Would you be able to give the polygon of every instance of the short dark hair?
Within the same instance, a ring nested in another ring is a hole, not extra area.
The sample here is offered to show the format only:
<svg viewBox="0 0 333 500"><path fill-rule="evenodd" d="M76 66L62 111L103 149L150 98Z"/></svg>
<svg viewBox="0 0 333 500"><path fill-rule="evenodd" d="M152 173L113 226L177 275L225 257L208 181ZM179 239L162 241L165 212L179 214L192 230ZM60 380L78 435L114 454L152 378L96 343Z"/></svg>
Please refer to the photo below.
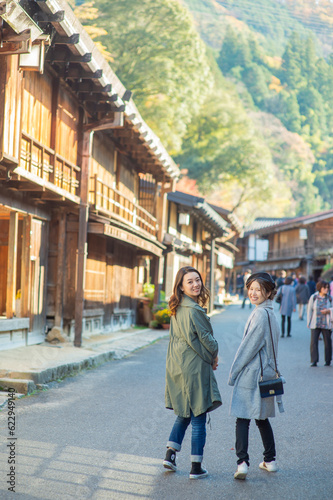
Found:
<svg viewBox="0 0 333 500"><path fill-rule="evenodd" d="M285 283L285 285L289 285L293 282L293 278L291 276L287 276L289 277L286 277L284 285Z"/></svg>
<svg viewBox="0 0 333 500"><path fill-rule="evenodd" d="M299 283L301 284L305 284L306 282L306 281L305 277L301 276L299 279Z"/></svg>
<svg viewBox="0 0 333 500"><path fill-rule="evenodd" d="M320 292L322 288L327 288L329 287L329 283L328 282L324 280L320 280L316 285L316 289L319 293Z"/></svg>
<svg viewBox="0 0 333 500"><path fill-rule="evenodd" d="M259 284L261 291L266 295L268 299L273 300L277 292L276 284L275 283L273 279L269 273L261 272L263 273L255 273L251 275L248 279L246 283L246 288L249 289L251 285L256 280Z"/></svg>

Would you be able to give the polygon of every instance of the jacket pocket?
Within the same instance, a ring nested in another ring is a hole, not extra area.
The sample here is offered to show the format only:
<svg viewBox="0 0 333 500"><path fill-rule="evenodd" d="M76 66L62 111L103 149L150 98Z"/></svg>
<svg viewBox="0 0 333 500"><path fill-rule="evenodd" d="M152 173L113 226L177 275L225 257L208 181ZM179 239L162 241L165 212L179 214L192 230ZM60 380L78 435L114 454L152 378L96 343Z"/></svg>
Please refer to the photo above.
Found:
<svg viewBox="0 0 333 500"><path fill-rule="evenodd" d="M246 367L240 375L239 377L238 386L241 387L252 389L256 388L258 386L259 374L259 370L257 369L253 369Z"/></svg>

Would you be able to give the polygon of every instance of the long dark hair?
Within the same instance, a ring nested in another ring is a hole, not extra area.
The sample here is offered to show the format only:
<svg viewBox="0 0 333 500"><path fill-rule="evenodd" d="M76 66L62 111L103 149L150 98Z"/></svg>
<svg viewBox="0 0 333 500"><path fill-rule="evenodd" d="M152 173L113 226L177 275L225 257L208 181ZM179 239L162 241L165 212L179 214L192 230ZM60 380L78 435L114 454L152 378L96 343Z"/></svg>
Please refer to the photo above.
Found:
<svg viewBox="0 0 333 500"><path fill-rule="evenodd" d="M205 306L209 298L210 294L207 288L204 286L201 274L198 270L190 266L186 266L179 269L176 276L173 288L173 293L170 298L169 303L169 308L171 312L171 315L176 315L177 308L178 308L182 300L184 294L181 288L183 284L183 279L185 275L191 272L194 272L198 274L200 278L202 286L200 293L198 297L198 303L203 307Z"/></svg>

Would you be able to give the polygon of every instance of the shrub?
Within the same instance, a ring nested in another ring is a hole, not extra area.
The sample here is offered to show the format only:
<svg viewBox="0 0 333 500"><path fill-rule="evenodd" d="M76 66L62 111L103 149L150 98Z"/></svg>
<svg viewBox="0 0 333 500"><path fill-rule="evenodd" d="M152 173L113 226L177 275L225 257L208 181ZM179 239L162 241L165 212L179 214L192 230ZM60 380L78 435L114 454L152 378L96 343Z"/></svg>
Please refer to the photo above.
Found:
<svg viewBox="0 0 333 500"><path fill-rule="evenodd" d="M154 314L158 311L161 311L165 309L168 309L168 303L165 301L163 301L158 304L153 306L152 311Z"/></svg>
<svg viewBox="0 0 333 500"><path fill-rule="evenodd" d="M165 309L159 310L155 312L154 317L156 321L160 324L169 324L170 322L170 310L166 308Z"/></svg>

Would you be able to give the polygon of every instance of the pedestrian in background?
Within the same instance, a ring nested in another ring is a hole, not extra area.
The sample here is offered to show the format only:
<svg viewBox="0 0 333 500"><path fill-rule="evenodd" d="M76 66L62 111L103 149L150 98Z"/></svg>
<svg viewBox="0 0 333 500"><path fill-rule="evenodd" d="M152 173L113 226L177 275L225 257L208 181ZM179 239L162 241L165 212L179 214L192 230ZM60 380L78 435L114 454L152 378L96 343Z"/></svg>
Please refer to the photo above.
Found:
<svg viewBox="0 0 333 500"><path fill-rule="evenodd" d="M296 301L298 305L298 310L299 320L303 320L304 313L305 307L308 303L310 296L310 291L308 285L307 286L305 277L301 276L299 279L299 283L297 285L295 289L296 295Z"/></svg>
<svg viewBox="0 0 333 500"><path fill-rule="evenodd" d="M249 465L248 442L250 420L254 418L260 433L264 449L264 460L260 463L259 467L269 472L275 472L277 468L275 460L276 456L274 434L268 418L275 416L275 403L274 396L262 399L260 394L259 381L261 374L261 362L263 367L263 380L270 380L276 376L272 341L273 341L276 357L279 335L279 326L273 310L272 301L276 293L276 285L269 273L262 272L251 275L247 282L249 298L256 307L250 316L246 324L242 341L238 349L230 371L229 380L229 385L234 386L233 391L230 412L236 419L236 442L235 446L237 458L237 470L234 475L235 479L246 479ZM282 401L280 396L278 402L279 411L283 411Z"/></svg>
<svg viewBox="0 0 333 500"><path fill-rule="evenodd" d="M329 292L332 298L333 296L333 276L331 276L331 280L329 284L330 288L330 292Z"/></svg>
<svg viewBox="0 0 333 500"><path fill-rule="evenodd" d="M284 283L286 276L286 271L282 270L277 274L279 274L279 278L278 276L276 283L277 289L281 287Z"/></svg>
<svg viewBox="0 0 333 500"><path fill-rule="evenodd" d="M249 268L245 273L244 276L244 280L243 297L242 308L245 308L245 304L247 299L248 299L248 290L246 284L248 279L251 275L251 271L252 272ZM251 309L251 302L249 299L249 306Z"/></svg>
<svg viewBox="0 0 333 500"><path fill-rule="evenodd" d="M325 366L330 366L332 358L332 342L331 338L333 310L332 303L332 299L328 292L329 292L329 284L325 281L321 280L316 284L317 292L310 297L307 315L307 325L311 330L310 352L311 360L311 366L316 367L319 360L318 340L321 333L323 334L325 353Z"/></svg>
<svg viewBox="0 0 333 500"><path fill-rule="evenodd" d="M183 439L188 426L192 424L191 453L192 466L189 479L197 479L207 476L208 472L202 466L203 454L206 438L206 420L207 412L211 412L222 404L221 398L213 371L218 367L218 343L214 337L210 321L204 308L209 298L209 292L203 283L201 275L195 268L187 266L180 269L177 273L169 306L171 311L170 338L167 354L166 367L166 381L165 400L167 409L173 409L177 417L169 437L165 459L162 463L167 470L176 471L176 452L180 452Z"/></svg>
<svg viewBox="0 0 333 500"><path fill-rule="evenodd" d="M287 317L287 337L291 337L291 320L292 312L296 312L296 296L295 289L292 284L293 282L293 278L288 276L285 280L285 283L278 289L277 298L282 294L282 299L280 307L281 321L281 337L285 337L285 321Z"/></svg>
<svg viewBox="0 0 333 500"><path fill-rule="evenodd" d="M293 281L292 282L292 286L296 287L298 283L298 280L297 275L294 271L291 276Z"/></svg>
<svg viewBox="0 0 333 500"><path fill-rule="evenodd" d="M241 274L237 274L236 281L236 294L237 292L240 297L243 293L244 283L244 276Z"/></svg>
<svg viewBox="0 0 333 500"><path fill-rule="evenodd" d="M314 280L312 274L311 276L310 274L309 279L307 282L308 288L309 286L310 296L314 294L316 291L316 282Z"/></svg>

